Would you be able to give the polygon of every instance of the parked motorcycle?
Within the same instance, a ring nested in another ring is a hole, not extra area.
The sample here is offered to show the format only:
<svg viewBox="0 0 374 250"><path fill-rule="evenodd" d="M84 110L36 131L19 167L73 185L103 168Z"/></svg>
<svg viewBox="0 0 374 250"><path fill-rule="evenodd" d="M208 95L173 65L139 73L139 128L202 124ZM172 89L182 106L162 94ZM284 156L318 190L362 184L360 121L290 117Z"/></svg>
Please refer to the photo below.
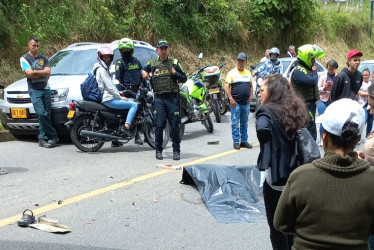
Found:
<svg viewBox="0 0 374 250"><path fill-rule="evenodd" d="M200 121L205 127L209 133L213 133L214 128L210 114L212 111L208 101L206 99L206 88L203 82L201 74L205 68L209 66L204 66L206 67L201 68L196 72L188 76L188 80L180 86L181 106L181 118L180 137L182 138L184 133L185 125L186 124Z"/></svg>
<svg viewBox="0 0 374 250"><path fill-rule="evenodd" d="M206 98L209 102L215 116L217 124L221 122L221 115L223 115L227 112L229 103L228 99L224 90L223 82L220 77L220 69L226 65L224 57L222 57L220 61L220 66L210 66L205 68L201 74L202 77L208 91L206 95Z"/></svg>
<svg viewBox="0 0 374 250"><path fill-rule="evenodd" d="M263 71L259 73L257 72L255 73L253 78L256 85L253 89L254 89L254 91L251 103L250 104L250 108L251 112L253 112L257 111L257 110L260 105L259 94L262 82L266 76L276 73L274 71L266 72L268 71ZM251 69L251 73L255 71L257 67L264 63L261 63L255 66L251 65L250 67ZM274 65L278 65L281 63L278 61L274 63L276 64Z"/></svg>
<svg viewBox="0 0 374 250"><path fill-rule="evenodd" d="M151 148L155 148L155 119L153 111L153 95L146 88L142 88L137 98L138 108L131 127L132 135L129 136L120 129L125 123L128 110L122 110L109 108L99 103L88 101L72 101L68 115L69 120L65 125L69 128L72 141L77 148L84 152L96 152L103 146L106 141L110 141L117 140L126 143L133 139L139 126L144 134L145 140ZM165 129L163 137L163 147L166 147L170 137L170 129ZM123 95L134 95L135 93L129 90L124 90Z"/></svg>

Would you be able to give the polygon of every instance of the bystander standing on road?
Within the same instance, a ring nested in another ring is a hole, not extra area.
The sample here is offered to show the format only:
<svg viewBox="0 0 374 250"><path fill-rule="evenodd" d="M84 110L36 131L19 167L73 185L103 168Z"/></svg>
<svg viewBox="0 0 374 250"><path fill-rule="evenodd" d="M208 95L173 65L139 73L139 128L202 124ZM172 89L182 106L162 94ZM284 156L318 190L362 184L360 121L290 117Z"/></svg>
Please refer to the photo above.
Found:
<svg viewBox="0 0 374 250"><path fill-rule="evenodd" d="M370 111L368 107L368 88L371 84L371 81L369 80L370 76L370 69L366 68L362 70L363 81L361 85L360 89L358 92L358 101L359 103L363 108L365 112L366 132L366 137L368 136L372 129L373 123L373 117L370 113ZM365 137L361 139L365 140Z"/></svg>
<svg viewBox="0 0 374 250"><path fill-rule="evenodd" d="M261 57L260 63L262 63L268 61L270 58L270 54L269 56L270 49L266 49L265 51L265 55L262 59Z"/></svg>
<svg viewBox="0 0 374 250"><path fill-rule="evenodd" d="M286 54L286 57L290 57L292 58L297 56L296 54L296 50L294 45L290 45L288 48L288 50Z"/></svg>
<svg viewBox="0 0 374 250"><path fill-rule="evenodd" d="M252 145L248 141L248 121L250 106L250 101L252 100L253 86L253 80L251 74L249 70L245 69L247 62L247 58L246 53L242 52L237 55L237 65L234 69L230 70L226 78L224 89L228 97L230 103L231 121L231 127L233 142L233 147L238 150L242 147L247 148L252 148Z"/></svg>
<svg viewBox="0 0 374 250"><path fill-rule="evenodd" d="M320 58L324 57L325 53L320 47L316 45L307 44L298 48L297 60L295 60L295 66L291 73L290 79L295 93L299 95L304 100L306 104L308 109L309 119L309 124L307 128L311 135L316 141L317 133L315 121L316 107L317 107L316 103L319 99L317 67L315 63L316 58Z"/></svg>
<svg viewBox="0 0 374 250"><path fill-rule="evenodd" d="M27 78L28 87L29 93L35 112L38 116L39 128L39 147L50 148L55 146L58 141L57 134L53 126L50 118L51 116L51 90L48 81L49 77L51 74L51 69L47 58L39 53L39 39L32 35L29 39L28 44L29 52L24 55L20 58L21 67Z"/></svg>
<svg viewBox="0 0 374 250"><path fill-rule="evenodd" d="M331 101L333 102L340 99L345 98L349 98L353 100L357 100L357 95L362 83L363 79L361 72L358 69L360 65L361 58L363 55L363 53L355 49L348 52L347 57L346 67L334 78L333 85L331 92Z"/></svg>
<svg viewBox="0 0 374 250"><path fill-rule="evenodd" d="M363 158L369 162L371 166L374 166L374 131L367 136L364 146L364 156ZM370 85L368 88L368 104L369 110L371 115L374 115L374 85ZM374 236L370 236L369 243L369 248L370 250L374 250Z"/></svg>
<svg viewBox="0 0 374 250"><path fill-rule="evenodd" d="M154 105L156 116L155 147L156 145L156 160L163 160L163 155L162 153L163 149L162 145L163 141L163 130L165 129L167 120L169 123L172 131L171 138L172 136L173 158L175 160L180 160L180 126L181 122L180 111L180 106L179 87L178 82L183 83L187 81L187 77L181 65L178 60L171 57L169 57L169 45L167 41L163 39L158 41L157 48L158 57L148 62L144 69L147 74L142 75L145 79L149 78L148 73L152 73L152 77L151 82L155 95Z"/></svg>
<svg viewBox="0 0 374 250"><path fill-rule="evenodd" d="M335 74L337 67L338 69L338 64L335 60L331 59L327 62L326 66L327 70L327 74L321 76L318 82L319 95L319 99L317 105L318 113L319 115L323 114L328 105L330 105L331 102L330 97L333 80L335 78ZM322 137L323 129L322 125L320 125L320 142L319 146L323 147L322 141Z"/></svg>
<svg viewBox="0 0 374 250"><path fill-rule="evenodd" d="M360 139L364 129L365 119L364 111L357 101L345 98L330 104L322 115L317 118L317 122L322 124L324 128L323 139L325 154L323 158L315 160L311 163L299 167L292 172L279 200L274 219L274 227L284 233L295 235L293 249L368 249L369 236L374 234L373 218L374 210L374 190L372 186L374 175L374 169L364 160L358 158L358 153L353 150Z"/></svg>
<svg viewBox="0 0 374 250"><path fill-rule="evenodd" d="M259 96L261 105L256 113L256 129L257 135L260 145L260 153L257 164L260 171L265 171L265 180L263 184L263 192L267 219L270 230L270 237L273 249L285 250L289 250L293 243L293 236L288 236L278 231L274 228L273 221L275 211L284 186L291 172L297 166L290 166L291 159L295 153L295 138L297 130L305 126L308 122L307 109L303 102L294 92L290 86L287 79L280 74L277 74L266 77L262 84Z"/></svg>

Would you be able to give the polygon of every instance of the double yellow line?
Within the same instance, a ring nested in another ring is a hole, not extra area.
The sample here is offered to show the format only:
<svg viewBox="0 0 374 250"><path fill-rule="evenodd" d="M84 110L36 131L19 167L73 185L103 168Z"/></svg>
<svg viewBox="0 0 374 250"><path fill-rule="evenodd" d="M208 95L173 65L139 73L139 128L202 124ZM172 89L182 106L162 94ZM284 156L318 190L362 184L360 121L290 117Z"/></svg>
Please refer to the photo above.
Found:
<svg viewBox="0 0 374 250"><path fill-rule="evenodd" d="M139 182L162 175L168 173L170 173L171 169L164 169L156 172L151 173L129 180L115 184L95 190L76 196L63 200L61 204L55 203L38 208L32 211L34 215L42 214L55 209L74 203L90 198L97 196L101 194L121 188ZM204 162L221 157L229 155L234 153L239 152L239 150L232 150L206 157L186 163L180 164L181 167L198 164ZM2 220L0 220L0 227L2 227L14 223L22 217L22 213ZM252 145L254 146L258 146L258 143Z"/></svg>

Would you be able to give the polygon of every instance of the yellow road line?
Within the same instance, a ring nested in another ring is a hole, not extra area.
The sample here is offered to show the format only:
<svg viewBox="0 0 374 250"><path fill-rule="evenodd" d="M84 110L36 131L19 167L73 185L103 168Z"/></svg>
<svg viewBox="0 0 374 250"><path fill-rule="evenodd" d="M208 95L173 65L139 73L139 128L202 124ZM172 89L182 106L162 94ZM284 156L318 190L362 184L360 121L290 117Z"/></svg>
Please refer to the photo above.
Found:
<svg viewBox="0 0 374 250"><path fill-rule="evenodd" d="M122 182L105 187L89 192L63 200L62 204L54 203L33 210L34 215L39 215L58 208L74 203L90 198L97 196L101 194L121 188L129 185L171 172L171 169L163 169L155 172L138 177ZM238 152L246 149L241 149L239 150L232 150L210 156L206 157L186 163L180 164L181 167L197 164L228 155ZM14 223L22 217L22 213L2 220L0 220L0 227L10 224ZM258 146L258 142L252 145L254 146Z"/></svg>

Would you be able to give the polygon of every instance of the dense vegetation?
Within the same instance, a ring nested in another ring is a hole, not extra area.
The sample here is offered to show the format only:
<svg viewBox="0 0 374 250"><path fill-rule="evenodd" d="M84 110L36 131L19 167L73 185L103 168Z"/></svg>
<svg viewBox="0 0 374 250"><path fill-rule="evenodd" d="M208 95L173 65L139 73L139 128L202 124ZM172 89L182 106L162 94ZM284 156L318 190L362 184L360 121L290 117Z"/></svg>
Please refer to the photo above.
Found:
<svg viewBox="0 0 374 250"><path fill-rule="evenodd" d="M19 71L18 58L26 48L27 39L32 33L43 41L42 52L50 56L59 49L73 42L90 41L109 42L123 37L127 37L147 41L153 44L161 37L168 39L172 44L180 44L195 53L202 51L210 53L215 53L219 50L230 52L241 50L253 52L251 56L257 60L262 54L265 47L278 46L283 51L290 44L300 45L304 43L313 43L325 38L330 44L343 40L350 47L364 46L371 55L374 48L368 37L370 26L369 0L365 0L363 10L358 12L349 10L337 9L336 3L330 3L325 9L314 0L172 0L15 0L11 1L0 1L0 74L2 78L0 84L7 84L23 75Z"/></svg>

